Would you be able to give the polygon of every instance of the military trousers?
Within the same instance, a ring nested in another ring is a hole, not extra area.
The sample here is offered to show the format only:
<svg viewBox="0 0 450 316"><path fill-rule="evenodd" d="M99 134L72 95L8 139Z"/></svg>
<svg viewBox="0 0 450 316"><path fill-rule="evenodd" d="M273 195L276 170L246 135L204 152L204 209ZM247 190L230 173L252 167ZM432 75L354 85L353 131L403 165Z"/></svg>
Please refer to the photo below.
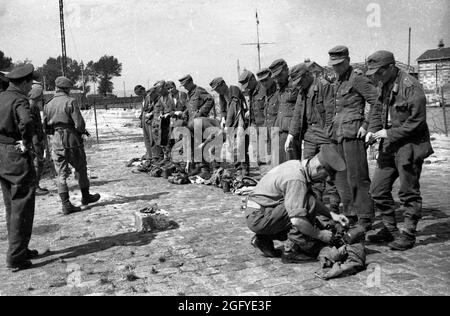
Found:
<svg viewBox="0 0 450 316"><path fill-rule="evenodd" d="M9 245L7 253L6 260L8 265L17 265L27 260L27 252L32 233L35 209L35 171L32 162L31 154L28 153L24 154L18 152L13 145L0 144L0 180L6 212L6 221Z"/></svg>
<svg viewBox="0 0 450 316"><path fill-rule="evenodd" d="M144 141L145 146L146 150L146 155L144 156L148 159L152 159L153 158L152 151L152 144L151 129L151 125L146 123L146 120L145 115L142 115L141 123L143 131Z"/></svg>
<svg viewBox="0 0 450 316"><path fill-rule="evenodd" d="M374 217L374 209L373 202L370 195L370 189L371 181L370 181L365 141L361 139L343 139L337 146L337 150L344 160L346 164L346 170L341 172L337 172L335 182L343 205L344 215L349 216L356 216L360 219L373 221Z"/></svg>
<svg viewBox="0 0 450 316"><path fill-rule="evenodd" d="M405 165L404 159L399 159L396 154L380 151L374 176L371 188L372 199L375 201L375 210L381 213L385 226L392 229L396 227L396 219L395 215L396 205L392 196L393 184L398 178L400 186L398 194L401 204L400 209L403 213L405 218L405 225L407 230L413 233L416 231L417 223L422 218L422 200L419 182L423 164L423 160L409 162Z"/></svg>
<svg viewBox="0 0 450 316"><path fill-rule="evenodd" d="M34 147L33 160L33 164L35 169L36 175L36 182L38 186L42 176L43 170L44 172L45 160L44 155L46 148L46 144L44 140L39 143L40 144L35 144Z"/></svg>

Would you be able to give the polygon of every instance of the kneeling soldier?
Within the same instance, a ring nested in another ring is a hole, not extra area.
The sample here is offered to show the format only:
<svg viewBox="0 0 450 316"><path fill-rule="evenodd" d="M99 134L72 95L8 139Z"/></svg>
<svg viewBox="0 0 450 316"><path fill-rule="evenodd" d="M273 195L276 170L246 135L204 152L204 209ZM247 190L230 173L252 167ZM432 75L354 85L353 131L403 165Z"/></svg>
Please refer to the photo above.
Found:
<svg viewBox="0 0 450 316"><path fill-rule="evenodd" d="M81 211L81 208L72 205L69 198L69 190L66 181L71 172L69 164L74 167L79 176L79 184L82 194L82 204L86 205L97 202L100 198L100 194L91 195L89 192L90 185L87 173L87 164L82 135L89 135L85 128L85 123L80 110L73 98L69 97L70 90L72 83L67 77L58 77L56 80L57 91L54 97L44 108L44 127L48 135L53 133L52 142L52 156L58 175L58 192L62 201L62 211L66 215Z"/></svg>
<svg viewBox="0 0 450 316"><path fill-rule="evenodd" d="M333 242L333 232L329 230L320 230L315 225L317 216L322 215L339 222L344 226L348 224L348 219L343 215L339 215L332 212L316 199L311 184L321 182L329 176L334 176L336 172L345 170L345 163L339 155L333 145L326 145L321 148L320 153L311 159L303 161L295 160L288 161L271 170L259 183L247 202L246 211L246 221L249 228L256 234L252 240L252 245L261 250L266 257L279 257L280 253L275 250L273 240L286 241L282 258L283 263L298 263L315 259L322 247Z"/></svg>

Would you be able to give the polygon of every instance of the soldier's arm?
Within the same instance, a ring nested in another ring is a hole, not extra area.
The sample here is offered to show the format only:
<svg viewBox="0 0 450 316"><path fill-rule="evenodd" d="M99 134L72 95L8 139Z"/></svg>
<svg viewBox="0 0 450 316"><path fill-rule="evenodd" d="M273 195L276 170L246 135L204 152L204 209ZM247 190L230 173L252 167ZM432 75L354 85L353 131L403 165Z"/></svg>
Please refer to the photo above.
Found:
<svg viewBox="0 0 450 316"><path fill-rule="evenodd" d="M75 125L75 129L81 134L84 134L86 131L86 127L84 119L81 113L81 111L77 104L76 105L75 100L70 100L70 106L69 104L71 117Z"/></svg>
<svg viewBox="0 0 450 316"><path fill-rule="evenodd" d="M24 145L29 145L32 143L32 139L34 132L34 126L31 114L29 103L27 100L23 99L18 101L15 105L15 109L16 117L18 123L18 127L24 143Z"/></svg>
<svg viewBox="0 0 450 316"><path fill-rule="evenodd" d="M209 114L214 105L214 99L210 94L205 91L206 92L202 92L199 97L200 97L203 102L203 104L199 110L198 112L198 116L203 117L208 117Z"/></svg>
<svg viewBox="0 0 450 316"><path fill-rule="evenodd" d="M379 131L383 128L382 118L382 114L383 104L381 98L381 87L377 88L378 93L377 104L374 106L370 108L369 115L369 124L368 131L372 133L375 133Z"/></svg>
<svg viewBox="0 0 450 316"><path fill-rule="evenodd" d="M370 121L369 123L371 113L376 106L378 98L378 90L367 77L362 75L357 75L354 82L354 87L359 94L362 95L365 100L369 105L370 109L367 112L370 114L367 116L365 116L365 120L362 126L366 130L368 130Z"/></svg>
<svg viewBox="0 0 450 316"><path fill-rule="evenodd" d="M304 105L303 98L301 94L299 94L297 100L293 116L290 127L289 134L295 137L295 136L299 135L302 129L303 125L303 119Z"/></svg>
<svg viewBox="0 0 450 316"><path fill-rule="evenodd" d="M237 101L233 99L230 103L228 107L228 110L226 116L226 123L225 127L235 127L235 122L240 118L236 117L238 110L238 103Z"/></svg>
<svg viewBox="0 0 450 316"><path fill-rule="evenodd" d="M408 89L406 93L408 99L402 104L396 104L396 106L406 106L411 113L407 120L399 127L392 128L387 131L387 135L390 142L394 143L410 137L415 133L423 130L426 123L426 98L423 90L418 87L411 86L406 89Z"/></svg>

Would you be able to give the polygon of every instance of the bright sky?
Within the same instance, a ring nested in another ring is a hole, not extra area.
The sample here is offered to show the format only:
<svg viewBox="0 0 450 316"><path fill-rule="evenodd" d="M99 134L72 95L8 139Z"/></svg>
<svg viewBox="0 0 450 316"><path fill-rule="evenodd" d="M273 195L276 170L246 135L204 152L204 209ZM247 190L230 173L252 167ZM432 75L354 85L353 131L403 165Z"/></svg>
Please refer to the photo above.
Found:
<svg viewBox="0 0 450 316"><path fill-rule="evenodd" d="M124 80L128 91L138 84L147 85L148 81L152 84L159 79L176 80L189 72L198 84L207 87L211 79L220 75L231 84L237 83L237 59L242 67L256 72L258 66L256 47L240 45L245 42L256 42L255 9L259 11L261 41L277 43L262 47L262 63L264 68L277 58L283 58L292 66L309 58L323 65L327 62L327 51L336 45L343 44L349 46L352 60L359 62L376 50L385 49L393 51L397 59L406 63L408 47L408 27L412 26L412 65L425 50L436 48L439 40L443 37L446 46L450 45L450 0L385 0L381 1L359 0L158 0L64 0L66 15L66 40L68 56L82 61L97 60L104 54L115 55L123 65L122 77L114 79L115 93L120 95ZM57 56L61 52L58 0L0 0L0 49L16 61L28 58L37 66L42 65L49 56ZM378 24L377 7L380 11Z"/></svg>

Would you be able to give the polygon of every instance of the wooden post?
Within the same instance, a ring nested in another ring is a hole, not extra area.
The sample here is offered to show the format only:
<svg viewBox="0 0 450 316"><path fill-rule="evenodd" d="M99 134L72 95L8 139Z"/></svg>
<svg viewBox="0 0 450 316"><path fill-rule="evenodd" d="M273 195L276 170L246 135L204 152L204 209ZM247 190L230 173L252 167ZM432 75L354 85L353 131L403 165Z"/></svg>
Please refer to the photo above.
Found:
<svg viewBox="0 0 450 316"><path fill-rule="evenodd" d="M443 113L444 124L445 134L448 138L448 130L446 114L446 104L444 96L444 90L442 86L441 88L441 102Z"/></svg>
<svg viewBox="0 0 450 316"><path fill-rule="evenodd" d="M94 104L93 102L94 110L94 116L95 120L96 134L97 144L99 144L98 128L97 118L96 107L96 102L94 98Z"/></svg>

